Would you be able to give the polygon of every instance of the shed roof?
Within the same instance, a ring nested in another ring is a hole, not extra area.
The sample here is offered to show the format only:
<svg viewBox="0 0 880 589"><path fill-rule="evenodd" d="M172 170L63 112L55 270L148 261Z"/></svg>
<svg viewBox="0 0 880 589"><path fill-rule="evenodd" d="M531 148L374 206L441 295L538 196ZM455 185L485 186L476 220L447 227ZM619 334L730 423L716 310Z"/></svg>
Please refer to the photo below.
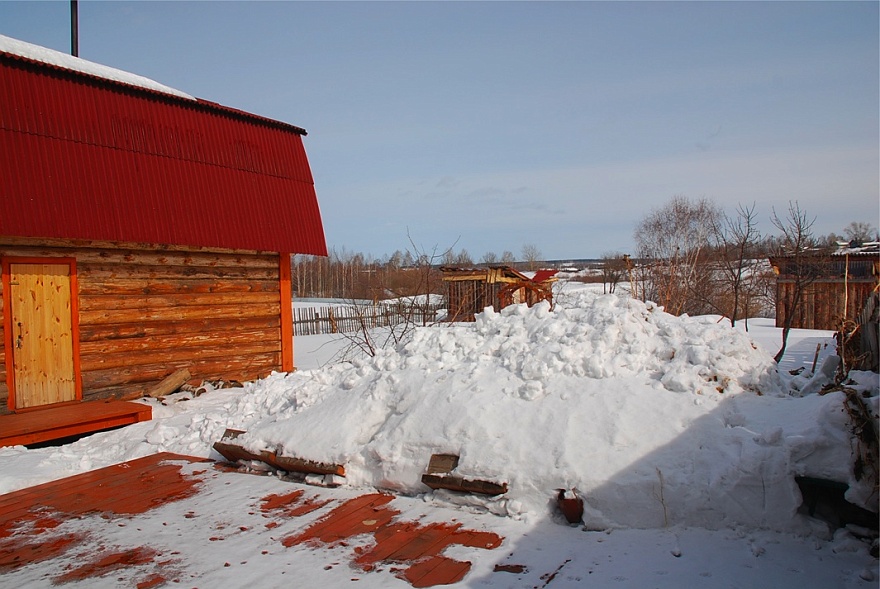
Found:
<svg viewBox="0 0 880 589"><path fill-rule="evenodd" d="M508 265L492 265L485 267L455 267L447 266L439 267L446 281L471 280L494 282L528 282L543 283L556 281L557 270L537 270L531 278L527 273L521 272Z"/></svg>
<svg viewBox="0 0 880 589"><path fill-rule="evenodd" d="M190 96L136 76L104 75L106 71L124 73L61 54L64 59L51 59L54 51L0 37L0 160L5 164L0 179L0 235L10 236L121 241L326 255L326 245L313 180L302 140L305 131L298 127Z"/></svg>

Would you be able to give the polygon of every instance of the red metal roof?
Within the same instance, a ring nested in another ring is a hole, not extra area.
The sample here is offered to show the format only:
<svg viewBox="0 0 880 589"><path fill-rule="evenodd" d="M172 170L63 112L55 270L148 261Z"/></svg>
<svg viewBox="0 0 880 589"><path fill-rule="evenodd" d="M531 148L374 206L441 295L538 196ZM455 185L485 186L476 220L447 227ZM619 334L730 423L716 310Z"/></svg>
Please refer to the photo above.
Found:
<svg viewBox="0 0 880 589"><path fill-rule="evenodd" d="M535 272L535 274L532 279L534 282L539 283L548 280L556 275L558 271L553 269L543 269Z"/></svg>
<svg viewBox="0 0 880 589"><path fill-rule="evenodd" d="M203 100L191 100L42 63L0 51L0 235L168 244L326 255L326 245L312 176L302 141L304 129Z"/></svg>

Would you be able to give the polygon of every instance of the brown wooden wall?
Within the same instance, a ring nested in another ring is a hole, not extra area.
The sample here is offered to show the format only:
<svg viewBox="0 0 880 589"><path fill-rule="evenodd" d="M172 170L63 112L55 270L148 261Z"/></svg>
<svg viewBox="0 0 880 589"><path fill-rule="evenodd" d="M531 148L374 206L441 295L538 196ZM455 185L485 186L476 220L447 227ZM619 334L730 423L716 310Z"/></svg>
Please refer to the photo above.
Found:
<svg viewBox="0 0 880 589"><path fill-rule="evenodd" d="M511 304L525 303L530 307L541 301L546 300L552 303L552 286L548 283L537 283L509 281L503 282L487 282L483 280L446 279L447 287L447 321L474 321L476 314L480 313L487 307L493 307L497 312Z"/></svg>
<svg viewBox="0 0 880 589"><path fill-rule="evenodd" d="M80 367L84 400L124 396L145 390L178 368L189 368L193 384L209 379L249 381L282 369L279 254L267 253L139 246L122 247L108 243L78 242L73 246L59 240L49 242L16 238L0 238L0 257L75 257L78 287ZM0 324L0 412L6 411L8 395L5 360L5 338Z"/></svg>
<svg viewBox="0 0 880 589"><path fill-rule="evenodd" d="M475 314L481 313L486 307L493 306L496 311L500 311L501 307L499 296L500 289L505 285L501 283L489 283L479 280L456 280L447 282L447 321L475 321Z"/></svg>
<svg viewBox="0 0 880 589"><path fill-rule="evenodd" d="M843 281L830 281L826 280L812 283L806 287L801 303L794 311L793 328L832 330L837 330L840 326L840 321L844 316L844 308L845 294ZM869 297L876 286L876 281L850 281L847 286L848 294L846 317L852 320L856 320ZM793 295L794 285L793 280L781 278L777 280L776 305L776 327L784 326L786 319L786 305L783 303Z"/></svg>

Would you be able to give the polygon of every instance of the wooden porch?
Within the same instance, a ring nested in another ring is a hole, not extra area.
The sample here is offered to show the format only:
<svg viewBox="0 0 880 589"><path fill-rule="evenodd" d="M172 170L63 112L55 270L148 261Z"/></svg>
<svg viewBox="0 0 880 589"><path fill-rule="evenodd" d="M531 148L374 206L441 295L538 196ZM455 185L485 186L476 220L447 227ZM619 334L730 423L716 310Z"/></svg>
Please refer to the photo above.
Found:
<svg viewBox="0 0 880 589"><path fill-rule="evenodd" d="M152 410L150 406L138 403L119 401L87 401L71 403L0 416L0 446L27 445L63 439L68 437L92 433L117 427L152 420Z"/></svg>

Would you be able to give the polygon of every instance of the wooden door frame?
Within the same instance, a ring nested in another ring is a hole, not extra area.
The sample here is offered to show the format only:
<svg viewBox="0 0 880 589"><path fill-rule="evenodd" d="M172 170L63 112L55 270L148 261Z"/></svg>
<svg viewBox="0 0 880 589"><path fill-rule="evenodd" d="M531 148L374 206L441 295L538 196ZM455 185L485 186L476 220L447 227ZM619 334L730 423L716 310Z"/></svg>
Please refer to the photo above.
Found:
<svg viewBox="0 0 880 589"><path fill-rule="evenodd" d="M295 370L294 358L293 323L291 279L291 253L279 252L279 284L280 306L281 368L282 372L291 372Z"/></svg>
<svg viewBox="0 0 880 589"><path fill-rule="evenodd" d="M71 312L71 330L75 393L75 401L82 400L82 382L80 364L80 351L78 305L78 287L76 267L76 258L70 257L20 257L10 256L0 258L0 266L2 268L3 308L3 320L7 390L8 388L7 406L10 412L33 410L61 404L44 405L36 407L16 408L17 392L15 386L13 351L14 352L10 274L12 264L38 264L65 265L69 267Z"/></svg>

